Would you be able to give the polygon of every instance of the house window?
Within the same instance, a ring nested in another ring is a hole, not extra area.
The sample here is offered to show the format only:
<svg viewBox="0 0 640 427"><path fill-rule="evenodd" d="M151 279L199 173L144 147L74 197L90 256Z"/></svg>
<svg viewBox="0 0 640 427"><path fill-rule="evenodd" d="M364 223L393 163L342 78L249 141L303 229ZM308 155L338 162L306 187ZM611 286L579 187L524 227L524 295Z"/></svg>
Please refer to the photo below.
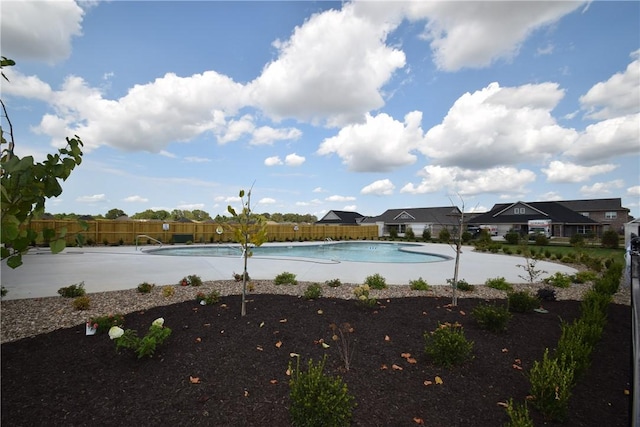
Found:
<svg viewBox="0 0 640 427"><path fill-rule="evenodd" d="M611 212L605 212L605 219L616 219L617 217L617 212L613 211Z"/></svg>
<svg viewBox="0 0 640 427"><path fill-rule="evenodd" d="M590 216L590 213L588 212L581 212L579 213L583 216L588 217Z"/></svg>
<svg viewBox="0 0 640 427"><path fill-rule="evenodd" d="M514 214L518 215L521 214L525 214L525 208L523 207L518 207L514 208Z"/></svg>

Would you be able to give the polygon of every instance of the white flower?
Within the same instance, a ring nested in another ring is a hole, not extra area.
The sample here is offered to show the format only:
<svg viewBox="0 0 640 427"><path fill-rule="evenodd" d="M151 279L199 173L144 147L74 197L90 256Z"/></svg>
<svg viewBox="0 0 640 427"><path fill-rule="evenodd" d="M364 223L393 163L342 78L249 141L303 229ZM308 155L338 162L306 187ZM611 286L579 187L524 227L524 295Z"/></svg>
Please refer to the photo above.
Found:
<svg viewBox="0 0 640 427"><path fill-rule="evenodd" d="M111 327L108 333L111 340L119 338L124 334L124 330L121 328L117 326L112 326L114 327Z"/></svg>
<svg viewBox="0 0 640 427"><path fill-rule="evenodd" d="M158 318L152 322L152 325L155 326L162 327L164 323L164 318Z"/></svg>

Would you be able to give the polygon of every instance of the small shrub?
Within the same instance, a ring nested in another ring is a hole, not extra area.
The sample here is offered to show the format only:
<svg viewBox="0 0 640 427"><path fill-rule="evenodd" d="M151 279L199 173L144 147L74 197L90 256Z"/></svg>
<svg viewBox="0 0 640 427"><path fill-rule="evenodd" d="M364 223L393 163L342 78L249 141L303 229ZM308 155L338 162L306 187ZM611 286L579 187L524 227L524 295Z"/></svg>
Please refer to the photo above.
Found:
<svg viewBox="0 0 640 427"><path fill-rule="evenodd" d="M145 357L151 357L155 351L157 346L162 344L171 334L172 330L164 326L164 318L158 318L152 322L148 332L143 338L139 338L135 330L128 329L124 330L118 326L113 326L109 331L109 337L116 342L116 352L121 348L127 348L135 352L139 358Z"/></svg>
<svg viewBox="0 0 640 427"><path fill-rule="evenodd" d="M580 247L584 245L584 235L582 234L574 234L570 239L570 244L575 247Z"/></svg>
<svg viewBox="0 0 640 427"><path fill-rule="evenodd" d="M124 316L121 314L117 314L113 315L109 315L89 318L88 324L92 326L96 331L98 333L107 332L111 327L116 326L122 326L124 323Z"/></svg>
<svg viewBox="0 0 640 427"><path fill-rule="evenodd" d="M530 393L533 397L532 403L546 418L557 421L562 421L566 419L568 411L568 403L571 393L571 388L574 382L574 371L573 366L567 366L556 359L549 356L549 352L546 348L542 361L534 361L533 366L528 374L531 386Z"/></svg>
<svg viewBox="0 0 640 427"><path fill-rule="evenodd" d="M557 271L554 275L544 279L543 282L547 284L550 284L555 287L562 288L568 288L571 286L572 280L571 276Z"/></svg>
<svg viewBox="0 0 640 427"><path fill-rule="evenodd" d="M463 279L459 279L456 285L456 288L461 291L466 292L471 292L475 289L474 285L470 285L468 282ZM452 285L453 284L453 280L451 279L447 279L447 282Z"/></svg>
<svg viewBox="0 0 640 427"><path fill-rule="evenodd" d="M340 279L335 278L337 279L328 280L324 283L328 286L331 287L338 287L342 285Z"/></svg>
<svg viewBox="0 0 640 427"><path fill-rule="evenodd" d="M0 289L0 297L3 297L7 295L8 291L4 286L1 286Z"/></svg>
<svg viewBox="0 0 640 427"><path fill-rule="evenodd" d="M532 311L540 306L540 299L526 291L518 291L516 292L509 293L508 298L508 303L509 311L519 313L527 313ZM554 300L555 298L555 290L554 293Z"/></svg>
<svg viewBox="0 0 640 427"><path fill-rule="evenodd" d="M425 332L424 336L425 342L425 352L430 359L438 366L449 367L459 364L471 359L472 356L473 342L467 340L464 334L463 327L459 324L444 323L439 325L435 331L429 332Z"/></svg>
<svg viewBox="0 0 640 427"><path fill-rule="evenodd" d="M513 252L510 247L506 246L503 246L502 250L505 255L511 255Z"/></svg>
<svg viewBox="0 0 640 427"><path fill-rule="evenodd" d="M305 290L303 296L304 299L316 299L320 297L322 293L322 289L320 285L316 283L308 285L308 286Z"/></svg>
<svg viewBox="0 0 640 427"><path fill-rule="evenodd" d="M576 283L581 284L593 281L597 278L597 274L595 272L586 270L584 271L580 271L571 276L573 283Z"/></svg>
<svg viewBox="0 0 640 427"><path fill-rule="evenodd" d="M430 290L430 287L427 282L420 277L420 278L416 280L412 280L409 282L411 290L415 290L426 291Z"/></svg>
<svg viewBox="0 0 640 427"><path fill-rule="evenodd" d="M80 311L88 310L90 308L91 302L90 297L88 296L79 296L74 299L72 303L74 309Z"/></svg>
<svg viewBox="0 0 640 427"><path fill-rule="evenodd" d="M414 241L415 239L415 234L412 228L411 227L407 227L407 228L405 231L405 239L409 241Z"/></svg>
<svg viewBox="0 0 640 427"><path fill-rule="evenodd" d="M538 246L545 246L549 244L549 239L543 234L539 233L535 235L535 244Z"/></svg>
<svg viewBox="0 0 640 427"><path fill-rule="evenodd" d="M511 318L511 315L506 307L486 304L478 304L472 311L472 316L478 324L480 328L494 332L504 332L507 328L508 323Z"/></svg>
<svg viewBox="0 0 640 427"><path fill-rule="evenodd" d="M601 244L603 248L617 249L619 244L619 235L616 231L612 230L608 230L603 233L601 240Z"/></svg>
<svg viewBox="0 0 640 427"><path fill-rule="evenodd" d="M443 228L439 233L438 237L440 241L446 243L450 241L451 235L450 231L446 228Z"/></svg>
<svg viewBox="0 0 640 427"><path fill-rule="evenodd" d="M137 286L137 291L140 293L150 293L155 286L155 284L151 284L147 282L143 282Z"/></svg>
<svg viewBox="0 0 640 427"><path fill-rule="evenodd" d="M174 295L175 293L175 289L173 286L167 285L162 288L162 295L165 297L170 297Z"/></svg>
<svg viewBox="0 0 640 427"><path fill-rule="evenodd" d="M276 276L274 280L274 284L277 285L288 284L293 285L297 285L298 283L295 274L288 272L283 272Z"/></svg>
<svg viewBox="0 0 640 427"><path fill-rule="evenodd" d="M370 286L365 284L355 287L353 292L356 298L357 304L361 306L369 308L374 307L377 303L376 298L370 296Z"/></svg>
<svg viewBox="0 0 640 427"><path fill-rule="evenodd" d="M293 426L315 427L332 426L351 426L352 412L356 404L353 396L349 394L347 384L339 377L331 377L324 374L324 368L326 361L326 356L316 364L310 359L308 363L308 367L306 372L301 371L299 355L294 354L297 360L295 368L290 362L288 370L291 374L291 378L289 382L291 402L289 408L289 412Z"/></svg>
<svg viewBox="0 0 640 427"><path fill-rule="evenodd" d="M508 283L504 277L496 277L498 278L493 278L485 280L485 285L488 287L499 290L507 291L511 291L514 287L509 283Z"/></svg>
<svg viewBox="0 0 640 427"><path fill-rule="evenodd" d="M79 284L75 284L65 287L60 288L57 292L63 297L68 298L73 298L83 296L87 294L84 288L84 282L80 282Z"/></svg>
<svg viewBox="0 0 640 427"><path fill-rule="evenodd" d="M194 287L200 286L202 285L202 281L200 277L197 275L189 275L188 277L187 275L187 280L190 286L196 286Z"/></svg>
<svg viewBox="0 0 640 427"><path fill-rule="evenodd" d="M432 237L431 235L431 231L429 228L425 228L423 231L422 236L423 240L426 241L430 241Z"/></svg>
<svg viewBox="0 0 640 427"><path fill-rule="evenodd" d="M537 291L537 297L542 301L556 301L556 292L554 289L548 288L542 288Z"/></svg>
<svg viewBox="0 0 640 427"><path fill-rule="evenodd" d="M591 354L595 344L601 337L603 326L595 325L581 319L575 319L572 325L562 321L561 326L562 332L555 351L555 357L564 365L574 367L574 379L578 379L589 368Z"/></svg>
<svg viewBox="0 0 640 427"><path fill-rule="evenodd" d="M378 290L387 288L386 281L384 277L377 273L374 274L366 277L365 282L371 289L376 289Z"/></svg>
<svg viewBox="0 0 640 427"><path fill-rule="evenodd" d="M509 231L504 237L506 242L509 244L513 245L517 245L519 243L520 237L519 233L514 231Z"/></svg>
<svg viewBox="0 0 640 427"><path fill-rule="evenodd" d="M242 282L243 280L243 274L239 274L234 272L233 275L234 280L237 282ZM247 283L249 280L250 282L250 278L248 272L245 273Z"/></svg>
<svg viewBox="0 0 640 427"><path fill-rule="evenodd" d="M510 399L506 407L506 411L509 418L509 422L503 427L534 427L533 419L531 419L526 401L522 404L513 403L513 399Z"/></svg>
<svg viewBox="0 0 640 427"><path fill-rule="evenodd" d="M219 291L215 290L212 291L208 293L200 292L199 291L196 295L196 301L202 304L203 305L212 305L218 303L220 299L220 295Z"/></svg>

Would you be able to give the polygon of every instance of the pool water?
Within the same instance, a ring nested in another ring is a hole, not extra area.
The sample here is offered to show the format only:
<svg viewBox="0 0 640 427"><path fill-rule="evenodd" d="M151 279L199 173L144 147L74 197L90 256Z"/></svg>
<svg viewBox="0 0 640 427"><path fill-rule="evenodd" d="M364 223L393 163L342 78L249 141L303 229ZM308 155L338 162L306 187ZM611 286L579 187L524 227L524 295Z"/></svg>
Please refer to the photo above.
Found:
<svg viewBox="0 0 640 427"><path fill-rule="evenodd" d="M422 246L417 244L382 243L377 242L340 242L298 245L263 245L259 247L252 248L253 257L285 257L321 259L335 261L365 262L378 263L423 263L443 261L451 258L445 256L419 252L414 251ZM238 244L231 245L199 246L165 247L146 251L147 253L157 255L184 256L224 256L238 257L242 255L242 249Z"/></svg>

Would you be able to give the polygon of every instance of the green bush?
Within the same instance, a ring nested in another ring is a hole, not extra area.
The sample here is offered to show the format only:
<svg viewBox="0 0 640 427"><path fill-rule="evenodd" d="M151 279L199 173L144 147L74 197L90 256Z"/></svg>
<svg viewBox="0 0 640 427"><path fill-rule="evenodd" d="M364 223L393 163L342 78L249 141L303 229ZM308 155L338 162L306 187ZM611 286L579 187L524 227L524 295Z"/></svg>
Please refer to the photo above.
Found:
<svg viewBox="0 0 640 427"><path fill-rule="evenodd" d="M503 246L502 250L505 255L511 255L513 252L510 247L506 246Z"/></svg>
<svg viewBox="0 0 640 427"><path fill-rule="evenodd" d="M603 233L601 241L602 248L606 248L617 249L619 244L619 234L613 230L608 230Z"/></svg>
<svg viewBox="0 0 640 427"><path fill-rule="evenodd" d="M295 285L299 284L294 273L287 272L283 272L276 276L274 280L274 284L277 285L281 285L286 284Z"/></svg>
<svg viewBox="0 0 640 427"><path fill-rule="evenodd" d="M540 306L540 299L526 291L518 291L509 293L508 298L508 303L509 311L519 313L527 313L532 311Z"/></svg>
<svg viewBox="0 0 640 427"><path fill-rule="evenodd" d="M456 285L456 289L466 292L470 292L474 291L475 287L474 286L469 284L466 280L462 279L459 279ZM447 279L448 284L452 284L453 280L451 279Z"/></svg>
<svg viewBox="0 0 640 427"><path fill-rule="evenodd" d="M83 296L87 294L84 288L84 282L80 282L79 284L75 284L65 287L60 288L57 293L63 297L68 298L73 298Z"/></svg>
<svg viewBox="0 0 640 427"><path fill-rule="evenodd" d="M194 274L195 275L188 275L186 279L187 279L188 284L191 286L197 287L202 285L202 281L200 277L199 276Z"/></svg>
<svg viewBox="0 0 640 427"><path fill-rule="evenodd" d="M1 286L0 289L0 296L3 297L7 295L8 291L4 286Z"/></svg>
<svg viewBox="0 0 640 427"><path fill-rule="evenodd" d="M303 294L304 299L316 299L320 297L322 293L322 289L320 285L316 283L309 285L304 292L304 296Z"/></svg>
<svg viewBox="0 0 640 427"><path fill-rule="evenodd" d="M572 281L575 283L581 284L593 281L597 278L597 274L595 272L586 270L584 271L580 271L571 276Z"/></svg>
<svg viewBox="0 0 640 427"><path fill-rule="evenodd" d="M289 383L291 404L290 402L289 411L292 424L297 427L351 426L352 412L356 404L354 397L349 394L347 386L340 377L331 377L323 374L326 358L316 364L309 360L306 373L300 370L299 362L299 356L297 356L297 362L294 368L290 362L289 369L291 376Z"/></svg>
<svg viewBox="0 0 640 427"><path fill-rule="evenodd" d="M446 228L443 228L439 233L438 237L440 241L446 243L450 241L451 235L450 231Z"/></svg>
<svg viewBox="0 0 640 427"><path fill-rule="evenodd" d="M426 291L430 290L430 287L427 282L420 277L420 278L416 280L412 280L409 282L411 291L412 290L417 290Z"/></svg>
<svg viewBox="0 0 640 427"><path fill-rule="evenodd" d="M570 288L572 281L572 277L569 275L560 272L556 272L554 275L544 279L543 282L559 288Z"/></svg>
<svg viewBox="0 0 640 427"><path fill-rule="evenodd" d="M574 234L570 239L570 244L575 247L580 247L584 245L584 235L582 234Z"/></svg>
<svg viewBox="0 0 640 427"><path fill-rule="evenodd" d="M511 315L509 311L506 307L486 304L479 304L472 310L471 314L481 329L483 329L498 333L506 330L509 320L511 319Z"/></svg>
<svg viewBox="0 0 640 427"><path fill-rule="evenodd" d="M334 279L330 280L328 280L324 283L328 286L331 287L338 287L342 285L340 279Z"/></svg>
<svg viewBox="0 0 640 427"><path fill-rule="evenodd" d="M590 364L590 357L595 344L600 339L603 328L599 326L581 319L575 319L573 323L569 324L563 321L561 324L561 336L558 342L555 352L556 359L562 364L569 367L574 366L574 380L577 380L581 375L585 373Z"/></svg>
<svg viewBox="0 0 640 427"><path fill-rule="evenodd" d="M372 289L376 289L378 290L387 288L386 281L384 277L377 273L374 274L366 277L365 282L365 284L369 286Z"/></svg>
<svg viewBox="0 0 640 427"><path fill-rule="evenodd" d="M158 318L152 322L148 332L143 338L139 338L135 330L128 329L124 330L118 326L112 327L109 331L110 338L116 342L116 352L121 348L127 348L135 352L139 358L145 357L151 357L154 353L157 346L162 344L171 334L172 330L164 326L164 318Z"/></svg>
<svg viewBox="0 0 640 427"><path fill-rule="evenodd" d="M364 307L370 308L376 306L377 301L374 297L370 297L370 289L369 285L364 284L356 287L353 292L356 298L357 304Z"/></svg>
<svg viewBox="0 0 640 427"><path fill-rule="evenodd" d="M546 348L542 361L535 361L531 369L528 374L531 386L530 393L533 398L532 404L548 419L556 421L564 421L568 413L568 404L571 393L571 388L574 382L574 365L562 363L555 358L549 357L549 352Z"/></svg>
<svg viewBox="0 0 640 427"><path fill-rule="evenodd" d="M237 282L242 282L243 280L243 274L239 274L234 272L233 275L234 280ZM245 271L244 275L247 282L250 281L250 277L247 271L246 273Z"/></svg>
<svg viewBox="0 0 640 427"><path fill-rule="evenodd" d="M444 323L439 325L437 329L431 332L424 332L425 346L425 352L435 365L445 367L451 367L470 360L472 356L473 342L467 340L464 334L463 327L459 324Z"/></svg>
<svg viewBox="0 0 640 427"><path fill-rule="evenodd" d="M535 235L535 244L538 246L545 246L549 244L549 239L543 234L542 234L539 233Z"/></svg>
<svg viewBox="0 0 640 427"><path fill-rule="evenodd" d="M74 309L77 310L82 311L90 309L91 301L89 296L79 296L74 299L72 303Z"/></svg>
<svg viewBox="0 0 640 427"><path fill-rule="evenodd" d="M507 291L511 291L514 287L509 283L508 283L504 277L496 277L498 278L493 278L485 280L485 285L488 287L493 288L499 290Z"/></svg>
<svg viewBox="0 0 640 427"><path fill-rule="evenodd" d="M407 227L405 231L405 239L409 241L414 241L415 239L415 234L412 228L411 227Z"/></svg>
<svg viewBox="0 0 640 427"><path fill-rule="evenodd" d="M514 231L509 231L504 237L506 242L509 244L513 245L517 245L518 244L520 240L520 236L518 232Z"/></svg>
<svg viewBox="0 0 640 427"><path fill-rule="evenodd" d="M151 284L146 282L143 282L137 286L137 291L140 293L150 293L151 291L155 286L155 284Z"/></svg>
<svg viewBox="0 0 640 427"><path fill-rule="evenodd" d="M215 290L212 291L208 293L200 292L199 291L196 295L196 301L200 303L204 302L204 305L213 305L219 302L221 296L219 291Z"/></svg>
<svg viewBox="0 0 640 427"><path fill-rule="evenodd" d="M508 416L510 420L504 427L534 427L533 419L531 419L526 401L522 404L517 404L513 402L513 399L510 399L507 405L506 410Z"/></svg>
<svg viewBox="0 0 640 427"><path fill-rule="evenodd" d="M95 328L97 333L107 332L111 327L116 326L122 326L124 323L124 316L121 314L112 315L93 317L89 319L88 324L94 328Z"/></svg>
<svg viewBox="0 0 640 427"><path fill-rule="evenodd" d="M422 236L423 240L426 241L430 241L432 237L431 235L431 231L429 228L425 228L423 231Z"/></svg>

